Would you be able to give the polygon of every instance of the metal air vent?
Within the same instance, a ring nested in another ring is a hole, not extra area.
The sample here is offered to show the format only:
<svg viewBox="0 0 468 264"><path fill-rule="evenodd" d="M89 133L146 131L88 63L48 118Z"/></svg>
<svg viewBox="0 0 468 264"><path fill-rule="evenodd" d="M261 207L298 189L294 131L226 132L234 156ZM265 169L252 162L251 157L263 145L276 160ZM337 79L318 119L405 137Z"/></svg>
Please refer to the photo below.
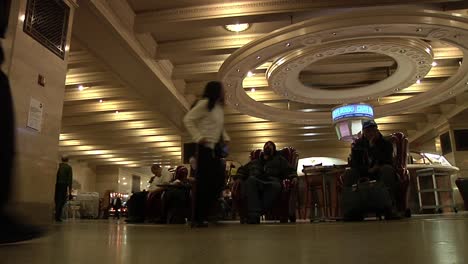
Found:
<svg viewBox="0 0 468 264"><path fill-rule="evenodd" d="M27 5L23 30L25 32L51 51L63 59L64 59L70 8L63 0L28 0Z"/></svg>

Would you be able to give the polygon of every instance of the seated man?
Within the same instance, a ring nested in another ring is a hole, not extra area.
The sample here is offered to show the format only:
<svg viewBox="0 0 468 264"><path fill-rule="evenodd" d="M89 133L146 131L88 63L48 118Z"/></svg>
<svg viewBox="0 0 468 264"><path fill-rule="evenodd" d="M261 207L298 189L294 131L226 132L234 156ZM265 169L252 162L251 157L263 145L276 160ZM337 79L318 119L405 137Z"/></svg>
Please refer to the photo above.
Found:
<svg viewBox="0 0 468 264"><path fill-rule="evenodd" d="M162 218L161 211L162 213L161 195L165 189L165 188L157 185L166 184L171 180L171 173L166 170L164 174L161 166L157 164L152 164L151 170L154 175L149 182L150 183L148 197L146 205L146 220L150 222L156 222L165 223L165 219Z"/></svg>
<svg viewBox="0 0 468 264"><path fill-rule="evenodd" d="M247 198L248 210L248 223L252 224L256 224L260 223L260 215L267 210L271 209L275 201L280 193L282 188L281 184L282 180L292 177L297 176L295 169L290 166L285 158L276 151L276 146L273 142L269 141L264 144L263 153L259 159L253 160L243 167L239 168L238 174L246 176L245 186Z"/></svg>
<svg viewBox="0 0 468 264"><path fill-rule="evenodd" d="M344 179L344 185L349 187L358 182L359 178L366 177L372 180L381 181L387 188L394 205L397 187L397 182L396 173L393 166L393 144L382 136L375 121L371 120L363 121L362 130L362 137L355 142L352 147L351 160L351 170L348 171ZM386 218L394 216L394 214L390 211L386 213Z"/></svg>
<svg viewBox="0 0 468 264"><path fill-rule="evenodd" d="M185 223L185 218L189 217L190 207L190 196L191 184L188 178L188 170L183 166L178 166L174 174L174 180L168 184L174 187L167 187L162 198L162 218L166 220L166 223Z"/></svg>

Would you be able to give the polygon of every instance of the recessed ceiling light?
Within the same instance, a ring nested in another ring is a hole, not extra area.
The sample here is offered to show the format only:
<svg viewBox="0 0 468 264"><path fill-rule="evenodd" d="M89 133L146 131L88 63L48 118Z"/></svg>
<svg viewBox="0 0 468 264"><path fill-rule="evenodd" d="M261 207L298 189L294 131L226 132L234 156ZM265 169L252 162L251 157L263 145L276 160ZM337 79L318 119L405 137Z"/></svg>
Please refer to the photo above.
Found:
<svg viewBox="0 0 468 264"><path fill-rule="evenodd" d="M421 83L421 80L419 79L417 79L416 83L419 84Z"/></svg>
<svg viewBox="0 0 468 264"><path fill-rule="evenodd" d="M251 90L250 90L252 93L256 91L256 89L255 88L251 88Z"/></svg>
<svg viewBox="0 0 468 264"><path fill-rule="evenodd" d="M257 56L256 58L257 60L261 59L261 56Z"/></svg>
<svg viewBox="0 0 468 264"><path fill-rule="evenodd" d="M79 91L83 91L84 90L84 86L83 85L79 85L78 88Z"/></svg>
<svg viewBox="0 0 468 264"><path fill-rule="evenodd" d="M290 47L291 45L289 42L285 44L286 47Z"/></svg>
<svg viewBox="0 0 468 264"><path fill-rule="evenodd" d="M433 61L431 64L433 67L438 65L437 62Z"/></svg>
<svg viewBox="0 0 468 264"><path fill-rule="evenodd" d="M101 99L100 98L99 103L103 103L103 100Z"/></svg>
<svg viewBox="0 0 468 264"><path fill-rule="evenodd" d="M250 24L248 23L236 23L238 24L233 24L225 25L224 28L229 31L234 32L242 32L246 30L250 27Z"/></svg>
<svg viewBox="0 0 468 264"><path fill-rule="evenodd" d="M255 74L250 71L247 73L247 77L251 77L255 75Z"/></svg>
<svg viewBox="0 0 468 264"><path fill-rule="evenodd" d="M119 111L115 111L115 114L119 114Z"/></svg>

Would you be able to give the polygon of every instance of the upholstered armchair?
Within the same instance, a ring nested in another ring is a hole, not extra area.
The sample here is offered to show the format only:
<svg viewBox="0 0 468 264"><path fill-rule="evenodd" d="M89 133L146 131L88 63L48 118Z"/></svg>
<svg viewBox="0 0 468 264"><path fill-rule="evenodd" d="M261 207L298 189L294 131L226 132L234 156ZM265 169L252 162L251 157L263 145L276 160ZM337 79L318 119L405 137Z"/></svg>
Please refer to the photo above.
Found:
<svg viewBox="0 0 468 264"><path fill-rule="evenodd" d="M165 218L167 224L181 224L185 223L185 218L190 218L191 210L191 190L192 186L187 178L188 174L188 169L183 166L178 166L174 173L173 179L170 185L168 185L162 195L162 214Z"/></svg>
<svg viewBox="0 0 468 264"><path fill-rule="evenodd" d="M274 207L270 210L264 213L267 220L278 220L283 223L292 222L296 221L297 194L298 190L297 181L289 178L282 181L282 190L276 202ZM242 179L238 178L235 181L232 187L233 207L239 214L241 224L242 223L246 223L247 217L247 200L243 190L242 189ZM299 156L296 150L291 147L287 147L278 151L288 162L290 166L297 168ZM250 161L259 159L262 153L261 148L250 152Z"/></svg>
<svg viewBox="0 0 468 264"><path fill-rule="evenodd" d="M396 200L397 209L405 214L406 218L411 216L411 212L408 206L408 197L410 182L410 178L409 173L407 168L408 154L408 148L409 146L407 137L401 132L397 132L390 135L389 138L393 145L393 165L398 178L399 186L397 195Z"/></svg>

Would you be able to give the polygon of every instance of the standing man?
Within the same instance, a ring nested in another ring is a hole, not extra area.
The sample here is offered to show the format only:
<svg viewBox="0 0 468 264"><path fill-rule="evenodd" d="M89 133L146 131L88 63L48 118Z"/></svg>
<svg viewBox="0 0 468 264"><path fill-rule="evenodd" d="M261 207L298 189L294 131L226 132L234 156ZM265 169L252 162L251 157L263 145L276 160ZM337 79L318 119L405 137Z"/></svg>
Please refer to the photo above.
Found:
<svg viewBox="0 0 468 264"><path fill-rule="evenodd" d="M41 236L43 232L38 228L28 225L22 224L8 213L6 208L10 197L11 185L11 179L13 175L14 156L15 148L15 130L13 106L12 98L8 78L4 72L0 69L0 126L2 129L2 135L0 138L0 215L0 245L4 244L15 243L30 240ZM10 0L0 0L0 40L5 37L8 21L10 9ZM0 42L0 67L4 60L3 49Z"/></svg>
<svg viewBox="0 0 468 264"><path fill-rule="evenodd" d="M61 217L63 208L67 200L67 198L71 196L72 191L72 187L73 175L71 166L68 163L68 157L63 156L62 159L62 163L60 163L57 173L56 185L55 192L55 220L58 222L62 222Z"/></svg>

